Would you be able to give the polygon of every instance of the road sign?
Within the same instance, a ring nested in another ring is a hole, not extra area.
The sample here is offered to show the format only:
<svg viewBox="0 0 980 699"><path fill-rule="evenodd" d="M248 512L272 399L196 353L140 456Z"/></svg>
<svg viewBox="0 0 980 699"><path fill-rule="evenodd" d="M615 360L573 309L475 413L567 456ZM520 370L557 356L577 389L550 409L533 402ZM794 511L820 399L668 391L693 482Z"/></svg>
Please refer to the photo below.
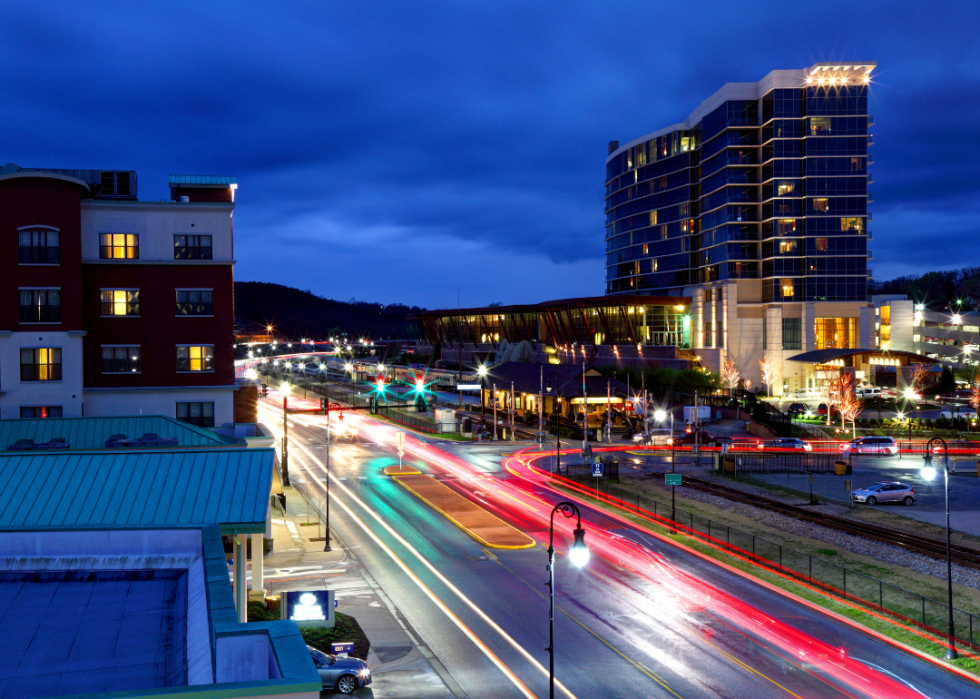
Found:
<svg viewBox="0 0 980 699"><path fill-rule="evenodd" d="M353 642L343 642L341 643L331 643L332 654L344 657L353 652L354 646Z"/></svg>
<svg viewBox="0 0 980 699"><path fill-rule="evenodd" d="M592 476L595 478L599 478L603 477L603 465L601 461L597 461L592 464Z"/></svg>
<svg viewBox="0 0 980 699"><path fill-rule="evenodd" d="M473 391L480 390L481 386L480 384L457 384L457 391Z"/></svg>
<svg viewBox="0 0 980 699"><path fill-rule="evenodd" d="M682 485L682 474L665 474L665 485L676 486Z"/></svg>

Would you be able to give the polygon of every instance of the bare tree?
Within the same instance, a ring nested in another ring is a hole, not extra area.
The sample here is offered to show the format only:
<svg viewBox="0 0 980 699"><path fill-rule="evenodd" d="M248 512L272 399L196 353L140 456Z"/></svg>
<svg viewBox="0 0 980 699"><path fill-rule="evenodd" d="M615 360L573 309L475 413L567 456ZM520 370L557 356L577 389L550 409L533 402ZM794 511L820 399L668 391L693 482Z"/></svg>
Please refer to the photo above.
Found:
<svg viewBox="0 0 980 699"><path fill-rule="evenodd" d="M721 375L721 379L724 385L733 390L738 387L741 378L740 373L736 366L734 359L728 358L722 368Z"/></svg>
<svg viewBox="0 0 980 699"><path fill-rule="evenodd" d="M921 392L924 388L926 379L930 377L930 373L924 364L918 363L912 365L912 373L909 385L914 392Z"/></svg>
<svg viewBox="0 0 980 699"><path fill-rule="evenodd" d="M826 407L826 425L830 427L832 414L835 410L839 410L840 396L841 368L834 366L824 366L821 370L826 376L826 382L822 387L821 394Z"/></svg>
<svg viewBox="0 0 980 699"><path fill-rule="evenodd" d="M856 437L856 428L855 421L862 411L861 399L857 397L855 390L855 377L851 372L842 373L838 383L840 392L839 409L842 419L842 426L845 421L850 421L852 426L852 438Z"/></svg>
<svg viewBox="0 0 980 699"><path fill-rule="evenodd" d="M775 357L770 353L766 353L763 359L758 362L761 370L762 377L762 381L767 387L767 395L771 396L771 386L779 380L779 369Z"/></svg>

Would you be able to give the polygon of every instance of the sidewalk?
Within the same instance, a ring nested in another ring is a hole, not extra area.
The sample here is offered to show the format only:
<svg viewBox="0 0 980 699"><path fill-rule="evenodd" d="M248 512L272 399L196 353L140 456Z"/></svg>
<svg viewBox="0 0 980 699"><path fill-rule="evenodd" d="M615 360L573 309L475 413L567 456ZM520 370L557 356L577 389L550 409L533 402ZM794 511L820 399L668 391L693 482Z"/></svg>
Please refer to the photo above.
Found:
<svg viewBox="0 0 980 699"><path fill-rule="evenodd" d="M415 699L437 697L465 699L466 695L403 617L368 571L352 553L336 533L332 531L330 552L323 552L324 542L309 539L323 535L323 528L315 525L305 526L306 521L317 522L316 515L312 511L307 515L307 504L294 488L286 487L287 514L284 518L275 512L272 521L274 551L265 557L265 586L268 594L307 589L331 589L335 591L338 612L355 617L371 643L368 659L374 680L369 689L359 692L358 696Z"/></svg>

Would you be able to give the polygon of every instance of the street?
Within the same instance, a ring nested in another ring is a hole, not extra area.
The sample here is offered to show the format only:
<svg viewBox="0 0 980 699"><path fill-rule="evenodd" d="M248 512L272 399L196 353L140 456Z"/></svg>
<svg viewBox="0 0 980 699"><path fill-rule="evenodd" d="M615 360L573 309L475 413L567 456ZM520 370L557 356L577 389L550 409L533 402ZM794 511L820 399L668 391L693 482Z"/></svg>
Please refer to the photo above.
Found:
<svg viewBox="0 0 980 699"><path fill-rule="evenodd" d="M643 531L579 500L592 557L585 569L574 569L563 555L570 545L569 521L556 521L556 677L565 686L556 692L569 697L912 696L980 696L980 685L938 666ZM512 458L501 466L503 444L448 444L406 435L406 462L439 479L534 538L542 547L512 551L487 549L380 471L398 460L391 447L395 429L368 416L347 413L344 424L355 427L364 444L337 444L330 449L331 524L469 697L547 696L547 532L550 509L564 498L545 486L544 479ZM324 417L293 414L290 418L290 475L294 482L324 483ZM271 402L261 404L261 420L275 431L281 429L282 412Z"/></svg>

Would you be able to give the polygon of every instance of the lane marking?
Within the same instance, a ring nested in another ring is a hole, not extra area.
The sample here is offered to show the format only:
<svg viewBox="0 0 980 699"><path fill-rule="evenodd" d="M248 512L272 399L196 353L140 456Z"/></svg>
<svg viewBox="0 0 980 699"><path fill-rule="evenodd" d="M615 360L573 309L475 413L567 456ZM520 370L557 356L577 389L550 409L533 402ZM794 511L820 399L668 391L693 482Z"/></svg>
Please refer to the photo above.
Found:
<svg viewBox="0 0 980 699"><path fill-rule="evenodd" d="M527 699L538 699L529 689L475 634L443 603L380 538L352 511L342 499L331 493L331 497L358 525L402 570L431 601L454 623L518 689ZM323 482L301 461L303 468L321 487L325 487ZM346 486L339 484L346 492ZM348 494L357 499L349 490ZM304 447L300 447L303 451L307 451Z"/></svg>
<svg viewBox="0 0 980 699"><path fill-rule="evenodd" d="M401 544L467 606L492 628L530 663L540 671L545 677L549 676L548 670L535 658L464 594L386 522L344 485L337 480L338 486L393 537ZM579 699L567 687L556 678L555 685L571 699ZM299 446L305 453L323 469L323 463L303 446ZM311 476L323 487L322 481L310 472ZM330 473L330 478L336 481L335 477ZM333 491L331 491L331 497L335 497ZM372 531L371 537L375 536ZM304 468L308 469L304 463Z"/></svg>

